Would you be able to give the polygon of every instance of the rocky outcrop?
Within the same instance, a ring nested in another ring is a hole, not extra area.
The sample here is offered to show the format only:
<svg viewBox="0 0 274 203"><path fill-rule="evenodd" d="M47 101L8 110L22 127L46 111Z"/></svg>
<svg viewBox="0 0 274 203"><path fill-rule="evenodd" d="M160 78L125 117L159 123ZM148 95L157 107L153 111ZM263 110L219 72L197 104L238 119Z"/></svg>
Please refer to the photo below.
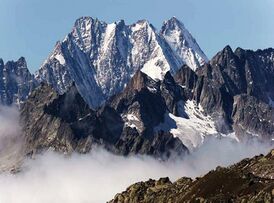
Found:
<svg viewBox="0 0 274 203"><path fill-rule="evenodd" d="M238 134L247 135L251 135L260 136L266 139L269 139L269 135L274 135L274 108L267 104L261 101L255 97L243 94L234 97L234 102L232 116L234 129Z"/></svg>
<svg viewBox="0 0 274 203"><path fill-rule="evenodd" d="M27 98L28 94L37 86L37 82L35 81L34 77L29 71L27 67L27 63L23 57L22 57L15 62L13 61L8 61L5 65L2 59L0 59L0 104L9 105L14 104L18 104L18 105Z"/></svg>
<svg viewBox="0 0 274 203"><path fill-rule="evenodd" d="M162 178L158 180L149 180L145 182L136 183L127 188L124 192L117 194L109 203L147 203L186 202L198 202L202 203L209 202L257 202L265 202L269 203L273 202L274 198L274 150L264 157L263 155L257 156L251 159L246 159L234 165L227 168L219 167L202 177L197 178L194 180L184 177L172 183L168 178Z"/></svg>
<svg viewBox="0 0 274 203"><path fill-rule="evenodd" d="M273 89L274 73L274 50L270 49L253 51L237 48L234 53L228 45L220 52L207 64L195 72L185 65L175 76L176 82L184 87L188 99L197 101L203 108L207 114L211 115L217 119L223 119L222 125L218 127L220 132L226 133L230 131L235 130L238 135L244 135L239 131L249 131L249 134L258 135L268 139L273 138L274 134L273 128L274 124L273 116L273 105L274 93Z"/></svg>
<svg viewBox="0 0 274 203"><path fill-rule="evenodd" d="M172 153L179 154L187 153L187 149L178 138L174 138L172 134L160 131L154 132L152 128L161 121L167 108L165 102L160 93L153 93L149 91L147 86L143 85L148 81L153 82L145 74L138 72L128 86L123 94L117 96L97 111L90 109L78 92L76 86L72 85L66 93L59 95L49 86L45 84L38 88L30 95L28 100L22 105L21 112L21 121L25 138L27 143L27 154L34 154L42 150L46 150L50 148L60 152L69 153L76 151L82 153L88 152L94 147L99 145L116 154L126 155L133 154L145 154L163 158L169 157ZM136 125L130 122L135 118L134 116L138 117Z"/></svg>

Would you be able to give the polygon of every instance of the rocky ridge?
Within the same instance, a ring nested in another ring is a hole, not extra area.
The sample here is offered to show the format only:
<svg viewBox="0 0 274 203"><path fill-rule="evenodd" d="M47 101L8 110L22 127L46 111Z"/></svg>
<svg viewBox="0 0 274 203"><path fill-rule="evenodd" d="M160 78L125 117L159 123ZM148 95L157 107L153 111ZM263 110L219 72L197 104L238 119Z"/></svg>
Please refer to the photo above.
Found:
<svg viewBox="0 0 274 203"><path fill-rule="evenodd" d="M20 110L25 133L29 141L31 148L35 149L52 147L59 151L66 152L79 151L88 152L94 144L103 146L113 152L125 155L135 153L170 156L170 151L175 149L180 153L188 150L192 150L200 146L208 136L219 136L230 137L239 141L251 138L259 139L262 141L273 142L274 116L272 104L272 91L273 63L271 57L274 52L270 50L256 51L243 50L237 49L234 53L230 47L226 47L211 60L211 62L194 71L187 66L183 66L173 77L170 72L166 73L163 80L155 80L141 71L137 71L123 91L113 96L102 106L96 110L91 109L81 96L76 85L72 85L73 89L61 95L47 85L43 85L34 92ZM38 93L45 87L48 92L44 94ZM257 78L260 73L265 80L261 80ZM37 138L31 135L38 134ZM257 68L253 67L253 62ZM258 92L253 92L259 88ZM37 109L40 105L42 109ZM54 94L53 98L49 97ZM39 119L42 115L43 119Z"/></svg>
<svg viewBox="0 0 274 203"><path fill-rule="evenodd" d="M0 104L7 105L16 104L20 105L19 104L26 99L28 95L37 85L37 83L33 75L29 72L25 58L22 57L16 61L8 61L5 65L2 59L0 59Z"/></svg>
<svg viewBox="0 0 274 203"><path fill-rule="evenodd" d="M246 159L236 164L226 168L218 167L205 175L194 180L193 179L184 177L172 183L168 178L162 178L158 180L149 180L145 182L136 183L130 186L123 192L116 195L109 203L145 203L188 202L197 202L201 203L210 202L251 202L262 202L269 203L273 202L274 196L274 149L269 154L257 156L251 159Z"/></svg>
<svg viewBox="0 0 274 203"><path fill-rule="evenodd" d="M27 154L34 154L42 150L46 150L50 148L60 152L70 153L76 151L83 153L89 152L92 148L99 145L116 154L126 155L133 154L146 154L158 157L165 158L169 157L172 153L179 154L187 153L187 149L178 138L174 138L169 132L158 131L154 131L153 127L160 123L167 108L167 103L160 93L151 91L150 87L143 84L150 81L159 87L160 82L155 82L143 73L139 71L133 78L123 93L119 94L111 99L108 103L96 111L89 108L77 90L76 86L72 85L66 93L60 95L49 86L45 84L38 88L30 95L28 100L22 105L21 112L21 121L23 128L24 136L27 141ZM160 104L162 108L158 108Z"/></svg>
<svg viewBox="0 0 274 203"><path fill-rule="evenodd" d="M154 79L162 79L167 71L170 71L173 75L184 63L193 69L197 69L209 60L207 58L195 40L181 22L174 17L164 22L160 31L158 32L155 27L145 20L141 20L131 25L126 25L123 20L109 24L90 17L82 17L77 20L71 32L67 35L63 41L57 43L53 51L36 74L37 81L44 81L51 85L60 93L64 93L71 85L74 82L82 96L89 105L96 108L106 101L111 96L122 91L136 71L140 70Z"/></svg>
<svg viewBox="0 0 274 203"><path fill-rule="evenodd" d="M244 135L258 136L264 139L271 140L274 136L274 116L273 105L274 93L273 89L274 73L274 50L270 49L254 51L237 48L234 53L231 48L227 46L213 58L210 62L195 72L185 65L175 76L175 81L185 89L188 100L194 100L203 107L205 113L211 115L217 121L216 126L218 131L226 134L230 132L234 132L241 138L247 137Z"/></svg>

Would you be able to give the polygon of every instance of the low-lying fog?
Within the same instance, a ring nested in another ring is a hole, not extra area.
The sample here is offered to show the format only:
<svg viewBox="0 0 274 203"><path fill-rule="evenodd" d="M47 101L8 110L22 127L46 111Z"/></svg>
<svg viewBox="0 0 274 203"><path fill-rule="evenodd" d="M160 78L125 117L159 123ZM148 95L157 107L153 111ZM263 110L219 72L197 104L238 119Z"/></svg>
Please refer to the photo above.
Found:
<svg viewBox="0 0 274 203"><path fill-rule="evenodd" d="M198 149L183 159L172 160L165 162L161 162L150 157L144 156L140 156L122 157L111 154L102 149L98 148L85 155L74 154L68 157L52 152L48 152L38 156L34 159L28 159L24 161L20 172L16 174L4 173L0 174L0 203L58 203L62 202L71 203L98 203L105 202L112 199L116 193L121 192L135 182L147 180L150 178L157 179L161 177L170 177L173 181L183 176L195 177L204 174L219 165L226 166L247 157L251 157L257 154L269 152L270 147L255 142L247 144L242 143L238 143L229 139L209 139ZM14 108L6 108L0 107L0 166L5 165L7 153L11 153L10 143L16 143L17 152L20 152L20 147L14 138L20 134L20 129L17 118L18 114ZM6 137L12 137L11 141L9 144Z"/></svg>

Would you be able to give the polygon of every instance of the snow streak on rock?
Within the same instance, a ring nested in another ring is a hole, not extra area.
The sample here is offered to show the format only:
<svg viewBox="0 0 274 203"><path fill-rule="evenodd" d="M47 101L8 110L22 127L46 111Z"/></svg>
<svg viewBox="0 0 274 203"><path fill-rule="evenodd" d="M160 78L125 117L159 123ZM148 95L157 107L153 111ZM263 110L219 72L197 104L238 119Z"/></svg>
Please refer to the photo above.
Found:
<svg viewBox="0 0 274 203"><path fill-rule="evenodd" d="M97 107L111 96L123 90L123 89L137 70L141 70L155 80L161 80L167 71L171 71L174 74L183 64L187 64L194 70L209 60L202 51L196 41L187 30L182 23L174 17L169 20L164 22L163 26L159 32L146 20L141 20L134 24L127 26L123 20L109 24L90 17L83 17L77 20L73 28L72 32L68 34L62 42L58 42L54 50L36 74L36 78L40 81L46 81L61 93L65 92L72 83L74 82L86 101L93 107Z"/></svg>

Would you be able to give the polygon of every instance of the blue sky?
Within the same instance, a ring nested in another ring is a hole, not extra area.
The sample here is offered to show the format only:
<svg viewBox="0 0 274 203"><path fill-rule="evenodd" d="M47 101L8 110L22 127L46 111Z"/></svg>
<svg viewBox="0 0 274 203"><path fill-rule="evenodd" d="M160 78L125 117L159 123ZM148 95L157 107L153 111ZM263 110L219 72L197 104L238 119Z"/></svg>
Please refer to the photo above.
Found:
<svg viewBox="0 0 274 203"><path fill-rule="evenodd" d="M56 41L63 39L66 34L70 31L76 19L82 16L89 16L96 17L107 22L111 22L124 19L128 25L140 19L148 19L156 28L160 28L163 21L173 16L175 16L183 22L188 29L194 36L206 54L210 58L218 51L228 44L234 48L239 47L251 49L274 47L274 0L137 0L62 0L0 0L0 58L6 60L15 60L22 56L26 57L30 70L34 73L53 49Z"/></svg>

